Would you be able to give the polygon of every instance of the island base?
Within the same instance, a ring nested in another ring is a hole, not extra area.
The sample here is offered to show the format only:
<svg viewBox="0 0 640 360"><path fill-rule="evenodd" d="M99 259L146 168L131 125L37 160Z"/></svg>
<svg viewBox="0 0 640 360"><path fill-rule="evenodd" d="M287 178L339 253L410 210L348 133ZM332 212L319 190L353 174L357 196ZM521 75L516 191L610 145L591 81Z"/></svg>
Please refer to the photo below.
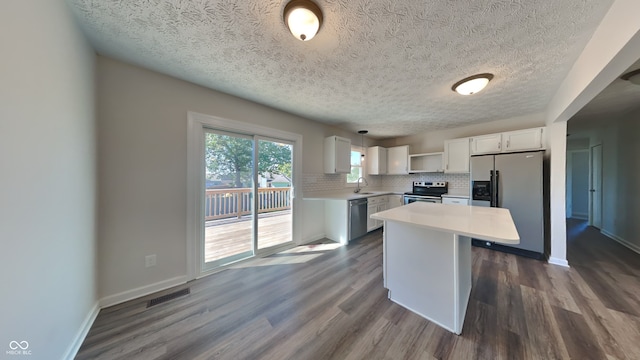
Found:
<svg viewBox="0 0 640 360"><path fill-rule="evenodd" d="M385 286L389 291L389 299L415 313L456 334L461 334L472 285L471 238L448 232L433 230L385 220L384 231L384 278Z"/></svg>

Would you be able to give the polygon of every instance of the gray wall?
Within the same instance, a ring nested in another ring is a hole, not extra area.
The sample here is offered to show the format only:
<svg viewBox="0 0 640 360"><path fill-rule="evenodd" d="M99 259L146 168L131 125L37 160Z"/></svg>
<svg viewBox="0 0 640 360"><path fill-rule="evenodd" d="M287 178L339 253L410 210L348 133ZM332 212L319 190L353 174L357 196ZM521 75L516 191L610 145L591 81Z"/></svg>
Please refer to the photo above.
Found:
<svg viewBox="0 0 640 360"><path fill-rule="evenodd" d="M95 55L75 26L72 17L63 1L37 0L4 0L0 6L1 35L0 100L0 200L0 286L2 290L0 313L0 354L1 358L60 359L73 353L93 315L97 314L95 215L95 168L94 69ZM11 341L27 341L31 356L12 356L7 353Z"/></svg>
<svg viewBox="0 0 640 360"><path fill-rule="evenodd" d="M628 114L615 116L611 115L598 119L583 122L579 121L571 121L571 133L579 133L587 137L589 141L588 147L590 148L596 145L602 145L602 226L601 231L605 234L640 253L640 239L637 235L640 231L640 201L640 190L638 186L640 182L640 142L637 137L640 132L640 110Z"/></svg>
<svg viewBox="0 0 640 360"><path fill-rule="evenodd" d="M625 116L616 123L604 126L601 130L594 135L594 143L601 140L603 152L603 222L602 231L640 252L640 220L640 190L638 186L640 182L640 141L637 140L640 133L640 111Z"/></svg>
<svg viewBox="0 0 640 360"><path fill-rule="evenodd" d="M111 304L184 281L187 273L186 239L187 169L187 112L190 111L232 120L246 122L303 135L303 174L323 174L323 141L326 136L335 135L352 137L352 142L360 143L360 136L312 121L155 72L100 56L97 64L99 157L99 293L104 305ZM317 202L305 201L298 211L302 212L302 238L295 241L304 242L323 233L323 207ZM144 257L150 254L157 254L157 266L149 268L144 267Z"/></svg>

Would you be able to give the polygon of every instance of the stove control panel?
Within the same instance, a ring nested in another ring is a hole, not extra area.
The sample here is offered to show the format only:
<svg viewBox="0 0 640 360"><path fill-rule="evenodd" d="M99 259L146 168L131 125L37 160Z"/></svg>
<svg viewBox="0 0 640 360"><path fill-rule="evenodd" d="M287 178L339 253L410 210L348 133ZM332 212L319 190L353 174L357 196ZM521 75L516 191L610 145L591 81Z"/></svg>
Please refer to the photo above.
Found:
<svg viewBox="0 0 640 360"><path fill-rule="evenodd" d="M419 181L414 181L413 184L413 186L424 187L447 187L447 182L439 182Z"/></svg>

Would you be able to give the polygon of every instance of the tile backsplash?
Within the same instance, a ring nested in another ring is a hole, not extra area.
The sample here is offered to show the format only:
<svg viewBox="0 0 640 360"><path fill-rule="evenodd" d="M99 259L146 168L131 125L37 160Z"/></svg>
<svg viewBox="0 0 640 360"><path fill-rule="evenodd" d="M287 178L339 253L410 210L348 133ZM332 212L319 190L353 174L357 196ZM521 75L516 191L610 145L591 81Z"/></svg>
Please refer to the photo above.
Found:
<svg viewBox="0 0 640 360"><path fill-rule="evenodd" d="M346 174L335 174L313 173L304 173L303 175L302 188L303 192L316 192L345 190L346 186ZM365 176L369 187L381 187L381 181L380 176Z"/></svg>
<svg viewBox="0 0 640 360"><path fill-rule="evenodd" d="M389 175L377 176L381 178L381 182L380 186L383 188L397 188L406 187L407 191L411 190L412 184L415 181L447 181L450 189L469 189L469 182L470 174L456 174L434 173L417 173L419 174L397 175Z"/></svg>
<svg viewBox="0 0 640 360"><path fill-rule="evenodd" d="M370 188L375 188L392 189L402 191L410 191L412 186L413 181L448 181L450 189L469 189L469 174L420 173L419 174L397 175L370 175L366 176ZM340 191L346 189L346 174L303 173L302 189L304 192Z"/></svg>

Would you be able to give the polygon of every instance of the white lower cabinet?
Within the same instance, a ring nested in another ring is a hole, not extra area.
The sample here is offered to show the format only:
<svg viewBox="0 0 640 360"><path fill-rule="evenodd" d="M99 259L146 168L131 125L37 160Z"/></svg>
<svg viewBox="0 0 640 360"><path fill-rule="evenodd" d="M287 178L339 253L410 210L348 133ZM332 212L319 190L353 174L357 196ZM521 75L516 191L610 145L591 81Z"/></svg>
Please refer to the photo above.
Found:
<svg viewBox="0 0 640 360"><path fill-rule="evenodd" d="M388 206L388 196L376 196L368 198L367 227L367 231L372 231L379 228L383 225L383 221L379 220L371 219L370 216L375 213L387 210Z"/></svg>
<svg viewBox="0 0 640 360"><path fill-rule="evenodd" d="M387 196L388 200L388 204L387 209L390 209L402 206L403 204L403 195L389 195Z"/></svg>
<svg viewBox="0 0 640 360"><path fill-rule="evenodd" d="M462 205L469 205L469 200L466 198L451 197L447 197L443 196L442 199L442 204Z"/></svg>
<svg viewBox="0 0 640 360"><path fill-rule="evenodd" d="M371 231L376 229L378 220L373 219L369 216L377 212L377 206L378 205L369 203L368 205L367 212L367 231Z"/></svg>

